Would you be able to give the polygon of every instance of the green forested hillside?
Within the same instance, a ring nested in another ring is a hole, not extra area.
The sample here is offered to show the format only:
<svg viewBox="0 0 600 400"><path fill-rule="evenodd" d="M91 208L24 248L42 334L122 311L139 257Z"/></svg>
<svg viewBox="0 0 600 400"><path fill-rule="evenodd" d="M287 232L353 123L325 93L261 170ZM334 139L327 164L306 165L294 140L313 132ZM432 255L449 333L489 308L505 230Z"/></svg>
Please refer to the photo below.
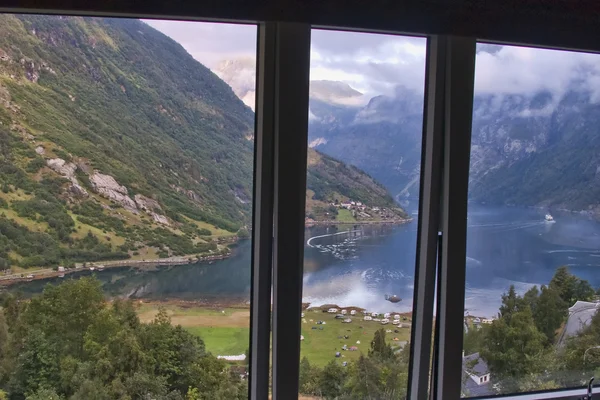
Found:
<svg viewBox="0 0 600 400"><path fill-rule="evenodd" d="M121 258L133 256L148 257L200 253L217 249L209 236L231 233L248 223L251 204L253 114L235 95L227 85L189 55L180 45L142 22L134 20L41 16L1 15L0 20L0 183L2 187L0 206L5 209L0 216L0 263L27 266L47 266L61 262Z"/></svg>
<svg viewBox="0 0 600 400"><path fill-rule="evenodd" d="M236 96L228 85L188 54L178 43L138 20L45 16L0 15L0 269L9 266L52 266L63 263L125 258L150 258L224 251L216 242L217 237L231 235L250 223L252 184L254 115ZM349 193L358 200L375 204L387 203L390 196L375 183L369 183L376 191L347 189L356 182L363 181L361 172L334 161L320 164L309 171L309 182L317 182L324 192Z"/></svg>
<svg viewBox="0 0 600 400"><path fill-rule="evenodd" d="M471 177L475 176L470 185L470 196L477 201L500 204L543 206L580 211L585 210L598 215L600 211L600 196L599 173L600 157L597 150L600 145L598 130L600 122L600 106L590 98L589 94L570 91L562 98L553 113L547 116L534 118L523 118L513 121L506 115L503 120L495 115L491 118L497 125L492 125L488 120L484 121L495 129L491 132L501 131L507 127L511 128L512 141L522 140L521 147L531 146L535 151L529 151L513 159L507 156L493 168L480 168L476 171L472 160ZM499 137L500 148L509 147L510 139ZM492 158L488 153L484 153L488 158Z"/></svg>

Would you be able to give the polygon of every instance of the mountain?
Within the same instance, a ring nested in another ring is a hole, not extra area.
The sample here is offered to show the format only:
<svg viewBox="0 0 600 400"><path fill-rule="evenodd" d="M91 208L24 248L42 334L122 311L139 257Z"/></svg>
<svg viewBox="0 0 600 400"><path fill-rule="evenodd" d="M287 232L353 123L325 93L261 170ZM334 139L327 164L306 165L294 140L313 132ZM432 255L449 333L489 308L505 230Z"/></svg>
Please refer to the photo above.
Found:
<svg viewBox="0 0 600 400"><path fill-rule="evenodd" d="M422 96L406 88L400 87L396 89L396 96L378 96L370 99L366 105L359 107L352 105L340 105L311 98L311 111L319 117L310 120L309 135L310 144L320 151L360 168L383 184L395 195L401 194L401 197L417 196L418 192L421 133L422 127Z"/></svg>
<svg viewBox="0 0 600 400"><path fill-rule="evenodd" d="M49 266L66 263L124 258L150 258L228 252L222 241L251 222L254 114L224 81L189 55L179 44L141 21L122 19L11 15L0 15L0 223L0 265ZM328 179L339 178L346 165L323 157L324 162L311 169L323 185L315 191L323 198L329 196L324 188L335 187L336 193L352 195L359 201L381 204L388 202L387 193L361 190L361 182L374 183L359 171L352 169L356 191Z"/></svg>
<svg viewBox="0 0 600 400"><path fill-rule="evenodd" d="M596 134L600 119L600 107L591 88L584 88L575 84L563 94L540 91L527 95L477 95L474 100L469 197L472 201L498 204L521 205L591 211L600 216L600 157L597 151L600 146L600 135ZM377 96L362 108L327 103L327 110L333 114L326 119L310 119L309 139L314 148L364 170L388 188L399 199L413 196L418 193L422 123L422 95L399 87L394 96Z"/></svg>
<svg viewBox="0 0 600 400"><path fill-rule="evenodd" d="M473 129L474 144L471 159L471 196L474 200L492 203L528 205L591 211L597 214L600 210L600 138L598 134L600 123L600 104L594 101L590 92L571 90L560 96L545 92L538 93L531 97L515 96L505 96L501 98L488 97L478 99L474 112L476 117Z"/></svg>
<svg viewBox="0 0 600 400"><path fill-rule="evenodd" d="M346 216L345 222L364 220L372 221L379 220L398 220L407 219L408 215L397 205L392 197L384 186L356 167L348 165L309 147L308 151L307 174L307 217L315 221L330 220L340 220L340 215ZM344 208L343 204L351 203ZM352 202L361 204L351 205Z"/></svg>

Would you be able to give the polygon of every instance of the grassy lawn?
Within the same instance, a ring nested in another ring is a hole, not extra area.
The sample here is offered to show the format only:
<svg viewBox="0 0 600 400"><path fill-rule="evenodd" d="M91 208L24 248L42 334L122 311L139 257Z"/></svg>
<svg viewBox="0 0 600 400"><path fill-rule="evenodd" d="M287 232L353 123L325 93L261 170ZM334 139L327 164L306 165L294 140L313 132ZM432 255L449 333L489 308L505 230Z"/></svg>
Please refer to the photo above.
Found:
<svg viewBox="0 0 600 400"><path fill-rule="evenodd" d="M353 322L346 324L335 318L335 314L324 313L319 310L306 310L302 323L301 334L305 337L301 344L301 357L306 356L312 364L322 367L335 357L336 351L340 351L343 356L340 361L355 361L359 356L361 352L366 355L370 347L370 343L376 331L381 328L393 331L386 334L386 338L393 347L398 347L402 342L410 339L410 328L400 328L391 324L385 325L371 321L363 321L362 314L352 317ZM242 354L247 350L249 343L249 309L232 307L222 308L195 306L186 307L176 304L145 303L138 306L137 311L141 321L148 322L152 321L161 306L165 308L173 324L182 326L190 332L201 337L205 342L207 350L216 355L235 355ZM341 348L345 343L347 347L356 346L359 351L342 351ZM326 325L316 325L318 320L325 321ZM405 326L411 321L402 321ZM350 336L344 340L344 335ZM360 344L355 343L360 340Z"/></svg>
<svg viewBox="0 0 600 400"><path fill-rule="evenodd" d="M174 325L180 325L190 332L201 337L205 343L207 350L216 355L236 355L243 354L249 347L249 309L239 308L214 308L198 306L184 307L179 305L155 303L147 303L138 306L137 312L142 322L149 322L153 320L160 307L164 307Z"/></svg>
<svg viewBox="0 0 600 400"><path fill-rule="evenodd" d="M339 209L338 212L338 216L337 214L336 220L340 222L349 222L347 223L355 222L356 220L352 214L350 210L344 209Z"/></svg>
<svg viewBox="0 0 600 400"><path fill-rule="evenodd" d="M343 357L339 360L351 362L357 360L361 352L366 355L370 347L370 343L376 331L381 328L393 331L386 334L386 340L394 346L403 341L410 341L410 328L398 328L391 324L385 325L371 321L362 321L362 314L352 318L353 322L347 324L335 319L335 314L323 313L319 310L318 312L310 311L305 311L305 319L306 323L302 323L301 334L305 337L301 344L301 357L306 356L311 363L322 367L335 358L336 351L340 351ZM342 351L341 349L344 344L348 347L356 346L359 351ZM326 325L315 325L318 320L325 321ZM350 339L343 339L344 335L348 335ZM399 338L398 343L392 339ZM360 340L360 344L355 343ZM398 333L393 332L397 329ZM318 329L321 326L323 330Z"/></svg>
<svg viewBox="0 0 600 400"><path fill-rule="evenodd" d="M201 337L204 341L208 351L215 355L235 355L244 354L249 346L249 328L217 327L187 327L186 330Z"/></svg>

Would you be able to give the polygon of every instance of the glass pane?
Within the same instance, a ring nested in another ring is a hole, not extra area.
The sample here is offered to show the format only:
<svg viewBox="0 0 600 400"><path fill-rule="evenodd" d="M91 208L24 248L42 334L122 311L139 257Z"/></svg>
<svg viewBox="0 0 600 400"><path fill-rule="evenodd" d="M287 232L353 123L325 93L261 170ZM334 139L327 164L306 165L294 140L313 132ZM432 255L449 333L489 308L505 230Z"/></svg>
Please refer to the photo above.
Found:
<svg viewBox="0 0 600 400"><path fill-rule="evenodd" d="M249 346L250 230L252 198L254 116L252 106L255 66L256 26L98 18L0 14L0 266L3 271L0 320L0 388L8 398L48 399L129 398L178 399L230 399L247 397L245 354Z"/></svg>
<svg viewBox="0 0 600 400"><path fill-rule="evenodd" d="M416 238L423 107L426 39L333 31L313 30L312 34L307 195L300 380L300 394L327 398L380 399L401 399L406 397L416 248Z"/></svg>
<svg viewBox="0 0 600 400"><path fill-rule="evenodd" d="M598 163L599 137L597 131L600 109L598 103L598 85L600 74L597 55L487 44L478 44L477 51L471 158L466 267L465 336L463 366L463 396L478 396L582 386L597 372L600 365L600 317L596 312L598 306L596 289L600 284L600 244Z"/></svg>

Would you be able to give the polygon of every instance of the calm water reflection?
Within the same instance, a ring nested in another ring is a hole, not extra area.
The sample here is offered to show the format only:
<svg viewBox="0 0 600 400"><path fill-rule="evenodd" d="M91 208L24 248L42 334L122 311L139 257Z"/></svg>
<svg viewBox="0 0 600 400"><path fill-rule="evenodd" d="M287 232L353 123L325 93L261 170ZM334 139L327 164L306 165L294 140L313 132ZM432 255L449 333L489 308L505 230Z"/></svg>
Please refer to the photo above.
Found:
<svg viewBox="0 0 600 400"><path fill-rule="evenodd" d="M522 293L534 284L547 284L557 266L568 265L573 273L591 282L594 287L600 286L600 224L581 215L568 213L554 215L556 223L546 223L543 218L546 211L531 209L469 206L467 252L467 282L466 307L472 315L494 315L497 311L501 294L513 283ZM401 311L411 309L416 249L416 220L408 224L397 226L363 226L315 227L306 229L304 289L304 299L315 304L333 303L360 306L376 311ZM127 267L96 272L108 295L158 299L167 298L248 300L250 288L250 241L240 243L232 258L218 262L172 267L162 267L152 271L142 271ZM29 294L39 292L46 282L32 282L13 286L11 290L20 290ZM395 294L403 299L401 303L393 304L385 300L385 294ZM85 271L77 275L68 275L67 279L91 274Z"/></svg>

